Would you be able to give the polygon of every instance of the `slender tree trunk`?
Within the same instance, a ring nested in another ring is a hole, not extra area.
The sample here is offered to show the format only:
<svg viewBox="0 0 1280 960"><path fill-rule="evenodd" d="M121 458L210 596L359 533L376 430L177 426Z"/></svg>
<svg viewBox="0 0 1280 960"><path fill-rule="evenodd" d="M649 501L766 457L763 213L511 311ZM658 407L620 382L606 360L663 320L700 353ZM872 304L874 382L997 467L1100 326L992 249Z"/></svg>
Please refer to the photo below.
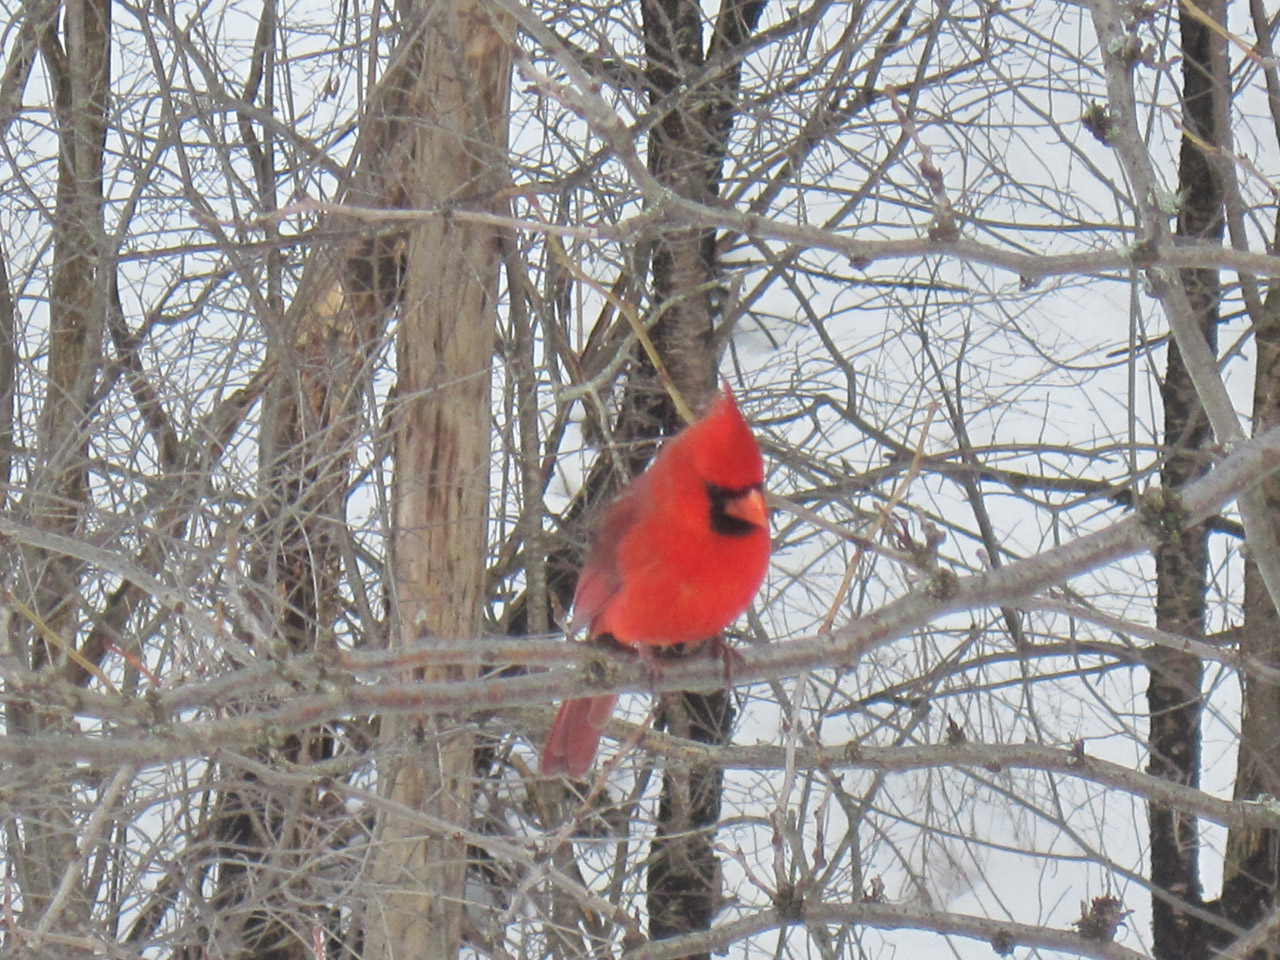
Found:
<svg viewBox="0 0 1280 960"><path fill-rule="evenodd" d="M481 627L490 481L490 360L494 347L499 241L497 230L441 215L428 218L410 237L397 350L398 392L394 414L395 450L393 571L395 644L412 644L436 635L452 639L476 635ZM421 811L466 829L470 825L473 790L473 735L457 719L448 717L395 718L383 722L382 735L389 756L379 771L383 792L392 805L379 816L375 876L389 893L367 912L365 958L455 958L461 939L467 844L460 834L427 833L416 818L396 811ZM513 30L488 4L457 0L431 5L425 36L424 75L414 112L424 118L416 136L411 202L422 210L493 196L506 181L505 151ZM428 667L422 676L433 681L474 676L473 669Z"/></svg>
<svg viewBox="0 0 1280 960"><path fill-rule="evenodd" d="M337 555L325 529L340 513L346 458L340 451L332 460L321 448L339 432L326 416L328 366L314 347L320 338L302 335L313 315L291 325L283 315L279 247L267 248L260 304L263 324L278 334L271 341L295 346L286 356L276 356L278 372L265 391L259 449L261 486L247 583L230 586L239 595L237 603L273 631L280 652L303 653L324 644L332 614ZM243 944L242 955L257 960L303 960L313 952L311 932L290 923L289 888L315 840L302 832L317 821L318 799L310 785L292 789L264 787L254 775L232 764L223 779L231 785L219 798L212 829L221 845L213 902L216 925L209 932L216 941ZM276 0L264 0L243 99L269 112L274 109ZM240 139L255 172L257 207L268 212L276 208L273 136L267 127L257 130L247 116L239 122ZM328 758L332 742L317 731L303 731L259 752L257 759L264 763L304 764ZM267 220L268 237L274 238L275 226Z"/></svg>
<svg viewBox="0 0 1280 960"><path fill-rule="evenodd" d="M1273 829L1236 828L1228 832L1221 905L1223 916L1247 930L1273 911L1280 877L1280 832ZM1244 696L1234 797L1244 800L1280 795L1280 685L1244 670ZM1260 317L1255 315L1255 346L1257 353L1253 402L1253 431L1256 436L1280 422L1280 288L1273 282ZM1246 556L1242 662L1280 666L1280 617L1255 564ZM1228 46L1224 37L1201 25L1205 48L1198 58L1208 63L1218 123L1225 127L1228 104ZM1280 482L1273 476L1263 481L1262 488L1273 518L1280 517ZM1213 22L1225 24L1225 2L1204 6ZM1274 935L1268 952L1262 956L1276 957ZM1222 144L1222 137L1209 142Z"/></svg>
<svg viewBox="0 0 1280 960"><path fill-rule="evenodd" d="M1218 144L1216 97L1225 95L1214 63L1222 64L1221 40L1211 29L1184 9L1181 15L1184 76L1184 116L1188 132L1182 143L1179 170L1179 193L1182 198L1177 235L1218 243L1223 235L1223 189L1210 157L1194 140ZM1204 927L1179 905L1201 906L1197 821L1186 813L1154 803L1149 807L1153 898L1153 947L1156 957L1189 960L1205 956ZM1151 772L1191 787L1200 784L1202 663L1194 656L1165 648L1148 650ZM1176 634L1203 635L1206 604L1207 530L1203 525L1177 533L1157 549L1157 625ZM1209 465L1205 452L1213 437L1179 351L1171 342L1163 393L1166 459L1160 475L1163 489L1175 491L1204 473ZM1216 269L1184 270L1182 278L1207 341L1215 348L1220 286ZM1222 22L1221 0L1208 0L1197 5L1215 21Z"/></svg>
<svg viewBox="0 0 1280 960"><path fill-rule="evenodd" d="M1273 910L1280 873L1280 836L1275 829L1239 827L1229 830L1220 909L1225 918L1247 930ZM1280 686L1247 670L1243 672L1244 697L1234 797L1240 801L1280 795ZM1254 563L1246 559L1242 662L1280 666L1280 619ZM1255 434L1280 424L1280 330L1274 321L1256 331L1257 362L1253 413ZM1273 477L1263 481L1263 490L1274 516L1280 516L1280 483ZM1220 944L1231 939L1224 935L1212 939Z"/></svg>
<svg viewBox="0 0 1280 960"><path fill-rule="evenodd" d="M8 492L12 472L14 425L14 411L17 353L15 310L9 275L7 250L0 243L0 482ZM10 505L7 492L1 502L6 508Z"/></svg>
<svg viewBox="0 0 1280 960"><path fill-rule="evenodd" d="M102 218L102 175L110 76L110 3L106 0L69 0L64 6L61 36L52 22L42 30L41 49L53 91L59 148L57 197L53 225L53 256L49 311L48 385L38 423L36 463L18 511L34 524L61 534L77 534L87 498L87 418L101 361L104 320L113 265L105 251ZM71 808L73 785L69 778L65 784L49 782L35 795L49 802L19 813L23 838L10 837L10 861L20 882L23 927L34 928L51 908L60 911L59 924L73 928L87 922L91 905L79 882L59 904L54 896L67 865L75 860L77 836ZM68 651L78 651L80 562L64 556L27 549L22 556L23 571L14 581L28 587L15 597L32 616L12 620L12 651L32 669L64 678L73 671ZM66 723L14 701L6 709L7 732L37 734L65 728Z"/></svg>
<svg viewBox="0 0 1280 960"><path fill-rule="evenodd" d="M738 57L763 8L763 3L724 0L709 45L704 53L702 11L694 0L641 0L650 98L656 109L672 103L651 133L648 163L657 178L682 196L709 203L719 195L722 164L732 123L740 75ZM717 766L698 766L664 770L657 836L653 842L648 875L649 934L657 940L709 928L719 900L719 862L714 850L714 831L720 817L722 772ZM653 340L675 387L696 403L714 390L719 350L714 338L718 273L714 231L691 228L666 232L654 245L651 264L653 295L663 314L653 329ZM709 694L685 693L663 699L659 723L677 735L712 744L728 743L734 714L727 690ZM677 89L691 89L701 70L718 71L702 82L703 93L684 102L670 102ZM675 427L673 410L658 407L657 418Z"/></svg>

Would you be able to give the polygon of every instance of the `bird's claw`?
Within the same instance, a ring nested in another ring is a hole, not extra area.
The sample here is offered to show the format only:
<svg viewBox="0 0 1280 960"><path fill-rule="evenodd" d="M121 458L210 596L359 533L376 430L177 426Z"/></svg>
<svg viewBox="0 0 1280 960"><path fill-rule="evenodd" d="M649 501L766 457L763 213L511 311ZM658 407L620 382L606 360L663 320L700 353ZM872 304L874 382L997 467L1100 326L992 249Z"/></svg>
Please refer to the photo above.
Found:
<svg viewBox="0 0 1280 960"><path fill-rule="evenodd" d="M733 686L733 674L735 666L745 665L745 658L733 647L729 645L722 634L716 634L709 642L709 647L712 657L719 656L722 661L726 691Z"/></svg>
<svg viewBox="0 0 1280 960"><path fill-rule="evenodd" d="M647 646L633 647L641 662L646 668L649 675L652 695L657 695L656 687L663 674L658 648Z"/></svg>

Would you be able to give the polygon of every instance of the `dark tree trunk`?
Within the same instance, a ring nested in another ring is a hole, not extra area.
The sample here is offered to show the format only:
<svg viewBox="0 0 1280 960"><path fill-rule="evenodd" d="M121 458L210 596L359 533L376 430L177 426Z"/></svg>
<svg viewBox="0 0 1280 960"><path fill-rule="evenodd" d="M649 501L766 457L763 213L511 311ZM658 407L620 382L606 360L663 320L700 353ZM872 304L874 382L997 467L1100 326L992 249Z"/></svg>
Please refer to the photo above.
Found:
<svg viewBox="0 0 1280 960"><path fill-rule="evenodd" d="M761 14L764 3L724 0L704 53L701 6L691 0L642 0L650 102L662 115L652 130L647 164L658 179L683 197L706 203L719 195L722 165L733 121L740 76L740 55ZM653 842L648 877L649 935L658 940L709 928L719 897L719 867L713 844L721 806L722 771L716 766L665 769L656 838ZM652 248L651 267L653 299L663 315L653 328L652 337L672 384L696 405L714 390L719 348L714 340L718 273L715 232L691 228L664 233ZM678 735L711 744L727 744L734 714L726 691L709 694L685 693L664 698L658 723ZM652 406L637 396L637 405L670 429L676 426L674 410L664 400Z"/></svg>
<svg viewBox="0 0 1280 960"><path fill-rule="evenodd" d="M1214 47L1222 42L1212 30L1184 9L1181 16L1184 75L1184 116L1189 135L1182 142L1179 171L1179 192L1183 200L1176 229L1179 236L1217 242L1223 235L1223 193L1221 179L1208 156L1192 137L1219 144L1216 97L1223 95L1214 78ZM1206 956L1205 927L1182 906L1200 907L1197 819L1165 806L1149 805L1153 903L1153 951L1158 958L1193 960ZM1148 650L1151 773L1191 786L1198 786L1201 749L1201 662L1194 656L1165 648ZM1190 636L1203 635L1206 604L1206 529L1199 525L1168 539L1157 551L1157 624L1163 629ZM1213 437L1179 351L1171 342L1162 396L1164 407L1165 462L1160 475L1164 490L1176 490L1205 472L1209 464L1205 452ZM1182 278L1206 339L1215 350L1220 286L1216 269L1184 270ZM1201 8L1218 23L1223 11L1219 0L1208 0Z"/></svg>
<svg viewBox="0 0 1280 960"><path fill-rule="evenodd" d="M1221 904L1223 916L1243 929L1251 928L1274 910L1280 874L1280 834L1276 830L1238 827L1228 833ZM1241 735L1234 795L1239 801L1280 795L1280 685L1245 671ZM1280 287L1273 280L1264 306L1252 312L1257 356L1253 402L1253 429L1255 436L1280 423L1280 322L1276 321ZM1246 557L1242 662L1280 666L1280 617L1255 564ZM1202 27L1212 59L1218 123L1227 123L1227 44L1221 37ZM1261 484L1271 518L1280 517L1280 482L1272 476ZM1272 32L1273 26L1265 22L1261 4L1251 4L1255 27ZM1225 24L1225 4L1206 9L1216 22ZM1269 939L1270 951L1249 954L1254 957L1276 957L1274 933Z"/></svg>

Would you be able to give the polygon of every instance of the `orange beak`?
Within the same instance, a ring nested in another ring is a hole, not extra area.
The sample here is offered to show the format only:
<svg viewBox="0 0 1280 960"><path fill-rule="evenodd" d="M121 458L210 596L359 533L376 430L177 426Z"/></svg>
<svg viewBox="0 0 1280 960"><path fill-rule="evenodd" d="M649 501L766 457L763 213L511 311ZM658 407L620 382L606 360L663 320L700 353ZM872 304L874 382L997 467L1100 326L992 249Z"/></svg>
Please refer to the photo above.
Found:
<svg viewBox="0 0 1280 960"><path fill-rule="evenodd" d="M727 502L724 507L724 513L762 528L767 527L768 521L768 511L763 493L757 489L753 489Z"/></svg>

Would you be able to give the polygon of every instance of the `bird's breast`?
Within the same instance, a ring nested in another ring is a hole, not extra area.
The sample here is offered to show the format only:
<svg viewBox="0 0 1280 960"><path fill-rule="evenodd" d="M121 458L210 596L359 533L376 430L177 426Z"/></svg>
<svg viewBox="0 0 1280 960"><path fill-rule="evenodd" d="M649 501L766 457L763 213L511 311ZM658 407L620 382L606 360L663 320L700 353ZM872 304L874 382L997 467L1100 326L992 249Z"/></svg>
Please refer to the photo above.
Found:
<svg viewBox="0 0 1280 960"><path fill-rule="evenodd" d="M752 601L765 575L769 557L769 536L764 528L745 536L729 537L671 526L649 537L629 539L620 544L619 563L622 578L618 591L604 604L591 632L612 634L619 642L635 645L666 645L699 641L715 635L738 617Z"/></svg>

